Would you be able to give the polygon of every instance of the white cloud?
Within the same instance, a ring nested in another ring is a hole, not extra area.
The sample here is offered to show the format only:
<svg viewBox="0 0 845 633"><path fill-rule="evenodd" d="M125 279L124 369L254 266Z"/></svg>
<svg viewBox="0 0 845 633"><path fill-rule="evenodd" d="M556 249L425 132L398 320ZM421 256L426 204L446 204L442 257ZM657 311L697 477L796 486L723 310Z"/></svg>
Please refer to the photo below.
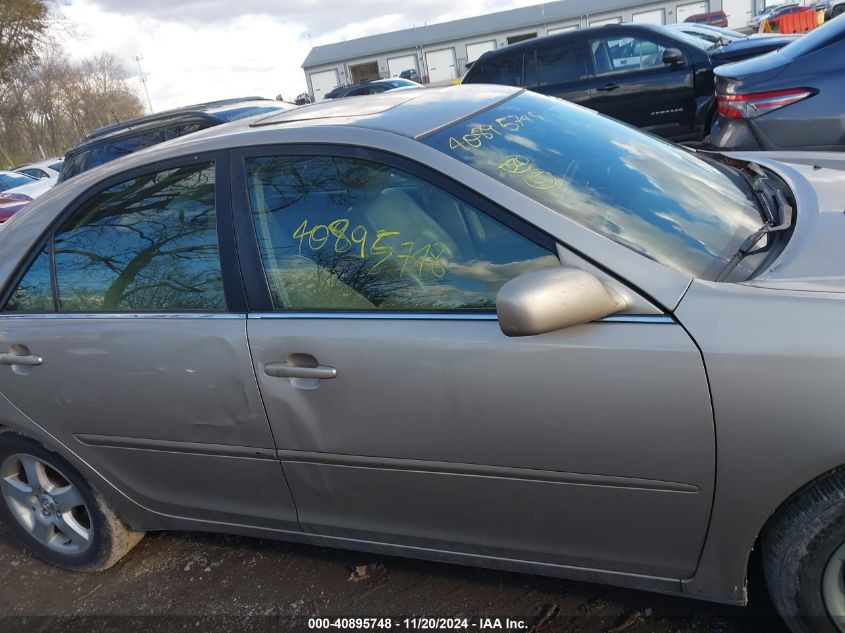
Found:
<svg viewBox="0 0 845 633"><path fill-rule="evenodd" d="M144 98L133 54L140 53L153 108L160 110L208 100L251 95L273 97L280 93L290 100L307 88L304 75L300 67L312 45L326 44L400 29L535 4L537 0L511 0L505 3L486 0L465 0L458 9L451 0L407 0L399 6L392 0L237 0L72 0L61 10L77 27L81 38L66 41L65 45L75 59L110 51L124 62L139 93Z"/></svg>

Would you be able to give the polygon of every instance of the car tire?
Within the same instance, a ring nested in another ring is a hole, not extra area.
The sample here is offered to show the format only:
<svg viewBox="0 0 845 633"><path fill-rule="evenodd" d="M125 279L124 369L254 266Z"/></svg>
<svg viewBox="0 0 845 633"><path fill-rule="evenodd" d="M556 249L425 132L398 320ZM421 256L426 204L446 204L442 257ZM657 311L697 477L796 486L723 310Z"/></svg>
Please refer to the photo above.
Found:
<svg viewBox="0 0 845 633"><path fill-rule="evenodd" d="M0 519L34 555L58 567L76 571L99 571L107 569L116 563L142 539L144 533L130 530L115 514L103 498L92 489L78 472L63 458L32 439L12 432L0 432Z"/></svg>
<svg viewBox="0 0 845 633"><path fill-rule="evenodd" d="M845 469L839 469L828 474L802 490L786 503L763 532L762 543L765 574L769 591L776 608L794 633L842 633L845 629Z"/></svg>

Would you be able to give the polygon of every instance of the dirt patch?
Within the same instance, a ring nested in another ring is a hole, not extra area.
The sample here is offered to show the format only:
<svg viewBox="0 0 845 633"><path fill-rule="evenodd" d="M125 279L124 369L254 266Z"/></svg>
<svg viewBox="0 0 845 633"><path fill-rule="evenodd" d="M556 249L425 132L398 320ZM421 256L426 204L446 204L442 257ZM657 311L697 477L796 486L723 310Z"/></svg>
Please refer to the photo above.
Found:
<svg viewBox="0 0 845 633"><path fill-rule="evenodd" d="M230 536L178 533L149 534L126 558L104 573L78 574L51 567L25 553L4 526L0 525L0 615L0 631L111 631L152 633L173 630L204 632L308 630L308 618L383 618L388 617L469 618L469 630L482 630L485 623L493 630L507 630L507 622L520 623L521 630L544 633L788 633L775 615L757 577L751 577L752 604L744 609L588 584L525 575ZM395 625L390 630L406 630Z"/></svg>

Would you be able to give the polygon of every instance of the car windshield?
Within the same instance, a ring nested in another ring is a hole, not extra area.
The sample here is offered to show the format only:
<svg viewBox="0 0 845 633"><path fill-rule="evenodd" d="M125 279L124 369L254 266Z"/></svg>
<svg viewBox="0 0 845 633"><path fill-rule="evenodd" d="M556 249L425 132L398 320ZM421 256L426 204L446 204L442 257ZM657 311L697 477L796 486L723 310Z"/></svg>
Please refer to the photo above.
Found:
<svg viewBox="0 0 845 633"><path fill-rule="evenodd" d="M835 19L824 23L823 25L809 32L793 42L782 48L779 52L783 55L790 59L795 59L845 39L845 20L841 19Z"/></svg>
<svg viewBox="0 0 845 633"><path fill-rule="evenodd" d="M17 173L2 173L0 176L0 191L4 191L15 187L31 183L36 180L36 179L28 175Z"/></svg>
<svg viewBox="0 0 845 633"><path fill-rule="evenodd" d="M747 238L763 224L762 216L747 187L729 168L700 159L695 153L646 134L587 109L525 91L499 105L425 137L423 142L469 165L588 228L647 257L693 277L714 279Z"/></svg>

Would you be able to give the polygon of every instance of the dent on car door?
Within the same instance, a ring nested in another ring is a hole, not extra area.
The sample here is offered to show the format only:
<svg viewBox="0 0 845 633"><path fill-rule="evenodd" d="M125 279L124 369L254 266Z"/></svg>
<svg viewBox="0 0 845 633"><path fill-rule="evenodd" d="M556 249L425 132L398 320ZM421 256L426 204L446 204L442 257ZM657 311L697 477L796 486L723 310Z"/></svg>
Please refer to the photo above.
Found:
<svg viewBox="0 0 845 633"><path fill-rule="evenodd" d="M11 289L0 316L0 345L11 355L0 370L0 392L33 421L88 462L128 496L151 509L173 515L296 527L294 508L274 455L272 439L250 362L237 270L232 271L234 245L228 201L221 186L228 171L225 155L189 159L111 179L95 193L76 203L57 222Z"/></svg>
<svg viewBox="0 0 845 633"><path fill-rule="evenodd" d="M313 534L508 558L679 578L693 573L702 543L710 506L714 461L709 395L700 356L685 332L668 317L613 320L520 339L503 336L494 311L497 288L522 272L559 264L552 239L439 175L397 158L353 159L354 151L299 150L244 152L236 162L241 261L252 268L248 336L260 387L303 530Z"/></svg>
<svg viewBox="0 0 845 633"><path fill-rule="evenodd" d="M695 107L692 65L676 66L664 64L662 57L669 44L656 38L611 33L588 39L588 50L593 73L590 107L620 120L668 137L682 136L691 133Z"/></svg>

